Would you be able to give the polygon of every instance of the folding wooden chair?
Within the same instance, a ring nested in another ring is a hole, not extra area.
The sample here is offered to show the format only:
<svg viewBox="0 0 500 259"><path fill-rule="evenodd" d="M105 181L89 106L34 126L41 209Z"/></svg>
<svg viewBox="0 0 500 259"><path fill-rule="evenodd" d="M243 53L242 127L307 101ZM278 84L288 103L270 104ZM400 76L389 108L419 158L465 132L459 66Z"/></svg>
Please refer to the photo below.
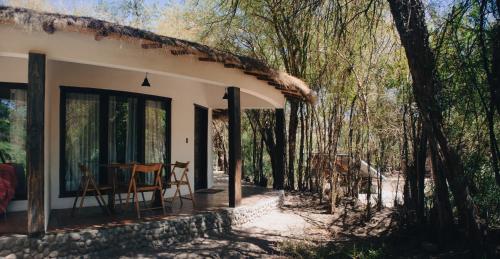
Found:
<svg viewBox="0 0 500 259"><path fill-rule="evenodd" d="M140 211L155 209L160 207L153 208L141 209L140 210L138 196L138 192L147 192L151 191L153 192L158 191L160 194L163 190L162 185L161 174L162 164L158 163L156 164L146 165L134 164L132 169L132 173L126 199L126 208L128 208L129 200L131 192L134 194L134 202L138 218L139 220L141 216ZM154 180L153 184L139 184L138 179L141 174L154 174ZM165 207L163 199L160 199L162 209L164 214L166 213ZM152 195L151 201L153 205L154 199L154 195Z"/></svg>
<svg viewBox="0 0 500 259"><path fill-rule="evenodd" d="M189 161L185 163L176 161L174 164L171 164L172 168L171 172L170 177L171 182L170 183L176 187L176 190L173 197L173 198L169 201L173 203L173 202L178 195L181 203L181 208L183 204L182 198L183 199L187 199L192 201L193 207L195 206L195 202L192 190L190 184L188 176L188 174L189 168L188 170ZM184 197L181 195L180 188L183 185L187 185L189 192L190 198ZM177 168L181 173L180 177L177 177ZM163 193L163 197L165 194L166 188Z"/></svg>
<svg viewBox="0 0 500 259"><path fill-rule="evenodd" d="M90 171L87 166L80 164L79 166L82 176L81 175L80 187L75 198L71 214L71 216L74 216L77 210L82 208L87 192L93 192L96 199L100 207L109 215L111 214L109 209L106 204L104 199L102 196L102 191L110 190L113 188L110 186L99 186L95 180L93 175ZM81 197L80 204L78 209L76 207L77 201L79 197Z"/></svg>

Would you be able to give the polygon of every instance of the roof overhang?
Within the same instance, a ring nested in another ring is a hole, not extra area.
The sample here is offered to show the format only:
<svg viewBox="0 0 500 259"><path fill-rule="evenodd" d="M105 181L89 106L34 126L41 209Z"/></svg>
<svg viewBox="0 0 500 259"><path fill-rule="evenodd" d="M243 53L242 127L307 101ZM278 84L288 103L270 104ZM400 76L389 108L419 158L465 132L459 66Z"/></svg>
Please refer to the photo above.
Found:
<svg viewBox="0 0 500 259"><path fill-rule="evenodd" d="M91 18L57 14L36 12L28 9L5 7L0 7L0 33L7 36L5 40L0 43L0 54L6 56L24 56L30 51L39 51L47 54L48 58L61 61L72 62L169 75L227 87L232 85L240 87L241 91L255 96L271 103L276 107L282 107L281 98L277 98L276 93L285 97L305 101L314 102L315 94L302 80L284 73L273 70L264 63L252 58L233 54L217 50L201 44L159 35L150 32ZM269 88L275 90L270 92Z"/></svg>

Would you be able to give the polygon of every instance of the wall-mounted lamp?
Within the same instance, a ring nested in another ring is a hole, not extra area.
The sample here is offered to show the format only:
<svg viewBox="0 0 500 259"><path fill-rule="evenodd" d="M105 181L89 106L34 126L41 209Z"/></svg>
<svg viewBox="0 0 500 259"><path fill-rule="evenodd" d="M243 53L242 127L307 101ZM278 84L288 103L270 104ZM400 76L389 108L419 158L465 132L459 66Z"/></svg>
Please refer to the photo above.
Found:
<svg viewBox="0 0 500 259"><path fill-rule="evenodd" d="M151 86L149 82L147 77L148 73L147 72L144 80L142 84L140 85L144 87L149 87Z"/></svg>
<svg viewBox="0 0 500 259"><path fill-rule="evenodd" d="M225 92L223 96L223 99L228 99L228 95L227 88L225 88Z"/></svg>

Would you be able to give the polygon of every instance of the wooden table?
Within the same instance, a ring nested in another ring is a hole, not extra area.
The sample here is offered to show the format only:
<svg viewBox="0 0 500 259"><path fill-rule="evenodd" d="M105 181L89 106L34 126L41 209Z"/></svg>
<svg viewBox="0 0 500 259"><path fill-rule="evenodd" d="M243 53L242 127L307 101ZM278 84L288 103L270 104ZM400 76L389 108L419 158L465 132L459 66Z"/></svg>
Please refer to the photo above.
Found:
<svg viewBox="0 0 500 259"><path fill-rule="evenodd" d="M130 169L133 167L134 163L112 163L108 164L101 164L101 166L107 168L108 182L111 186L111 193L108 194L108 206L111 212L115 212L115 197L117 193L117 183L116 185L117 179L117 172L120 170L125 170ZM122 193L118 193L119 196ZM121 201L121 196L120 199Z"/></svg>

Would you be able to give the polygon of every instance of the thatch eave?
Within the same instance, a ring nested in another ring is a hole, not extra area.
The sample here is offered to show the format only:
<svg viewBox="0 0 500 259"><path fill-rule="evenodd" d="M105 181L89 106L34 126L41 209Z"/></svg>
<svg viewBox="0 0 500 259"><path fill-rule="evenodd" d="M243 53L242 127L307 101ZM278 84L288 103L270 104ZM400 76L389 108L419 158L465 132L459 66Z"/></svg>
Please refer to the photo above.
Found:
<svg viewBox="0 0 500 259"><path fill-rule="evenodd" d="M226 68L239 69L247 75L266 79L270 85L281 91L288 98L303 100L313 103L315 100L315 93L301 80L286 73L274 70L262 61L253 58L215 49L205 45L189 41L156 34L152 32L101 20L90 17L67 15L55 13L40 12L28 9L4 6L0 6L0 24L10 24L33 30L43 31L50 34L60 31L86 33L93 34L96 40L99 40L106 37L129 40L133 42L138 42L144 49L165 48L169 49L173 55L192 55L197 56L199 61L214 62L222 63Z"/></svg>

